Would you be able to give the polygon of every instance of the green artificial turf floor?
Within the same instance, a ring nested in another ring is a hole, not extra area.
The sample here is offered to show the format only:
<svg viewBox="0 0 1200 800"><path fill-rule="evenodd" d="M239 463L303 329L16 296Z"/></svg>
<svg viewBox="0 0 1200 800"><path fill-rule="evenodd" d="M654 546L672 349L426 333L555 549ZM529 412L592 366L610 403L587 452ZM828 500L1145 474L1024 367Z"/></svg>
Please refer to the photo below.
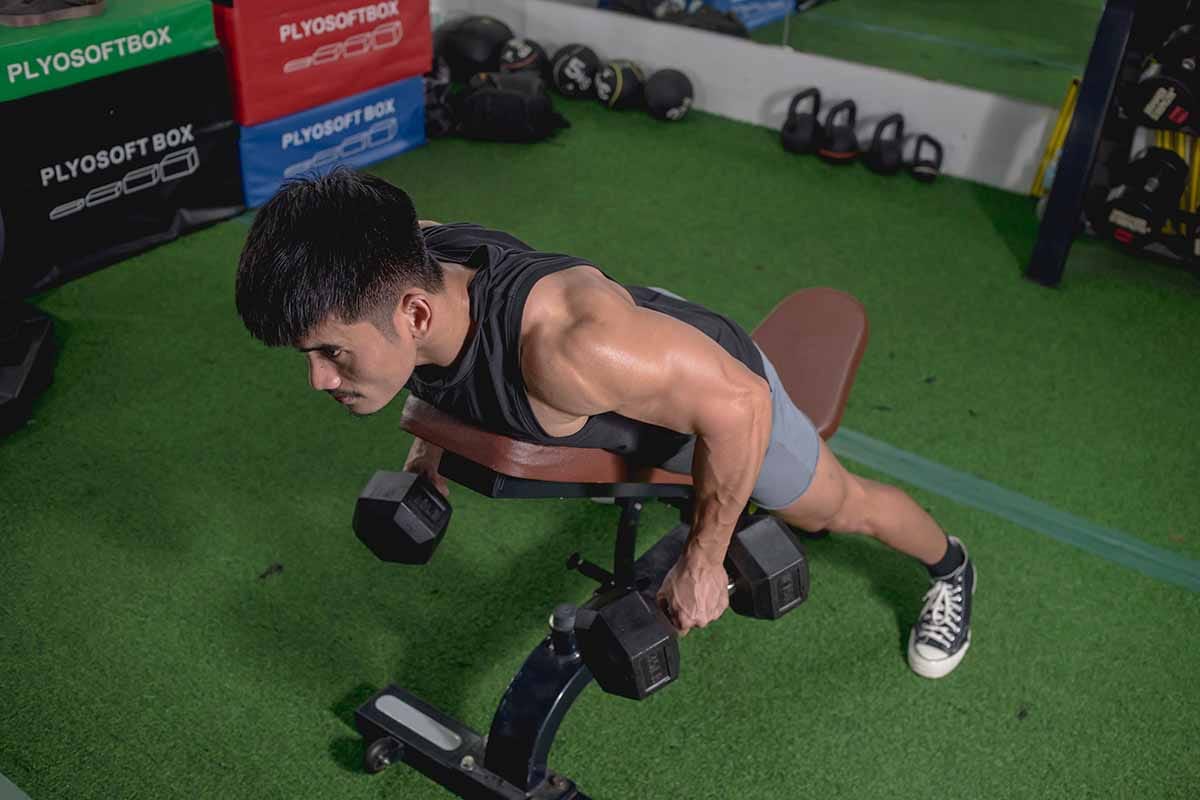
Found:
<svg viewBox="0 0 1200 800"><path fill-rule="evenodd" d="M610 556L615 510L583 501L493 501L455 487L453 526L431 564L416 569L376 562L349 529L355 496L375 469L401 467L411 438L398 429L398 407L357 420L308 387L300 355L264 349L243 331L232 302L235 262L248 227L242 218L220 224L42 295L35 303L54 317L62 347L56 379L27 427L0 442L0 772L34 798L442 798L446 792L402 766L374 777L362 773L353 709L393 680L483 732L503 691L560 601L583 601L593 584L562 566L572 550L599 562ZM698 113L675 125L563 101L574 128L532 146L439 141L374 168L412 193L424 218L473 221L509 230L542 249L575 252L626 283L664 286L753 326L785 294L805 286L837 286L863 300L873 331L843 427L1163 549L1186 566L1200 557L1195 391L1200 387L1200 286L1194 277L1087 240L1076 243L1061 290L1048 290L1020 278L1036 229L1030 200L950 178L929 186L784 154L772 132ZM980 572L971 651L957 672L937 682L912 675L903 647L927 584L920 566L867 540L842 536L810 544L814 594L800 611L770 625L729 616L682 641L683 677L640 705L587 689L563 724L550 761L596 798L802 796L820 798L1194 798L1200 775L1200 596L930 490L907 488L968 546ZM657 506L647 511L646 532L666 532L671 513ZM894 481L847 459L852 471Z"/></svg>

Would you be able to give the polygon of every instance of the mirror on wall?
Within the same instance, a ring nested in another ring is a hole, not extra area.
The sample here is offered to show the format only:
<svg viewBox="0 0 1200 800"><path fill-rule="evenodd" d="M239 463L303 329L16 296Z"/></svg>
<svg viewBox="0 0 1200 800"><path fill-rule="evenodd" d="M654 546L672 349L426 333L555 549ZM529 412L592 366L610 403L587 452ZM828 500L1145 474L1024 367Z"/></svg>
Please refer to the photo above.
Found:
<svg viewBox="0 0 1200 800"><path fill-rule="evenodd" d="M1059 106L1072 78L1082 75L1105 0L703 0L556 0L706 28L746 37L759 43L879 67L1048 106Z"/></svg>
<svg viewBox="0 0 1200 800"><path fill-rule="evenodd" d="M862 63L1049 106L1059 106L1072 79L1082 75L1105 0L844 0L801 1L787 18L755 30L755 40L788 46L796 50Z"/></svg>

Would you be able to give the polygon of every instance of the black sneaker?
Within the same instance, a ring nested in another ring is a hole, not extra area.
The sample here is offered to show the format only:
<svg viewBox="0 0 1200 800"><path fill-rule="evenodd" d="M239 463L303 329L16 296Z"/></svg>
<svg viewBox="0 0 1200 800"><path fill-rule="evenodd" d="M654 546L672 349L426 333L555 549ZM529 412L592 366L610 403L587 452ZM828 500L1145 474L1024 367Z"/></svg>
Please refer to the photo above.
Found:
<svg viewBox="0 0 1200 800"><path fill-rule="evenodd" d="M46 24L57 21L101 15L104 11L106 0L0 0L0 25L12 27L27 27Z"/></svg>
<svg viewBox="0 0 1200 800"><path fill-rule="evenodd" d="M911 630L908 647L908 658L910 666L917 674L927 678L942 678L955 669L969 648L972 597L975 589L975 570L960 541L950 536L951 541L963 548L965 562L948 577L933 580L932 588L925 595L925 603L917 623Z"/></svg>

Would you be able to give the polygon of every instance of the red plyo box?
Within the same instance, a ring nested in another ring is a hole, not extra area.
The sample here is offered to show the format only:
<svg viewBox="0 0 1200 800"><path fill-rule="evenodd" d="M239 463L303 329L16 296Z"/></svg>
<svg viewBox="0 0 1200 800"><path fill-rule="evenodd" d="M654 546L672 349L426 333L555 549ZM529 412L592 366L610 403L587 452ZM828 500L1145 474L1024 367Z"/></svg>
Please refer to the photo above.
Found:
<svg viewBox="0 0 1200 800"><path fill-rule="evenodd" d="M226 55L233 92L236 120L243 125L254 125L428 72L432 62L432 41L428 0L213 0L215 30Z"/></svg>

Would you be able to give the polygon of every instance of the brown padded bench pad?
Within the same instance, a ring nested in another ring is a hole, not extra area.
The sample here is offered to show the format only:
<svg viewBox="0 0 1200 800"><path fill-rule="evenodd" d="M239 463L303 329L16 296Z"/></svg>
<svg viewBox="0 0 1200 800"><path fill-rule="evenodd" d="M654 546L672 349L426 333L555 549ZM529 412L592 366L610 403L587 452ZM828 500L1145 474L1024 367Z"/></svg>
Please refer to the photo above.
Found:
<svg viewBox="0 0 1200 800"><path fill-rule="evenodd" d="M753 338L775 367L793 403L806 413L824 439L829 440L839 427L856 373L866 348L869 328L865 309L857 299L846 293L830 288L814 288L796 292L781 301L752 333Z"/></svg>
<svg viewBox="0 0 1200 800"><path fill-rule="evenodd" d="M825 440L836 432L869 336L865 310L859 301L844 292L827 288L816 288L797 291L780 302L751 335L775 367L793 402L808 415ZM623 457L598 449L536 445L493 433L462 423L410 394L403 412L401 426L413 435L503 475L521 479L577 483L658 483L690 485L692 477L628 463Z"/></svg>

